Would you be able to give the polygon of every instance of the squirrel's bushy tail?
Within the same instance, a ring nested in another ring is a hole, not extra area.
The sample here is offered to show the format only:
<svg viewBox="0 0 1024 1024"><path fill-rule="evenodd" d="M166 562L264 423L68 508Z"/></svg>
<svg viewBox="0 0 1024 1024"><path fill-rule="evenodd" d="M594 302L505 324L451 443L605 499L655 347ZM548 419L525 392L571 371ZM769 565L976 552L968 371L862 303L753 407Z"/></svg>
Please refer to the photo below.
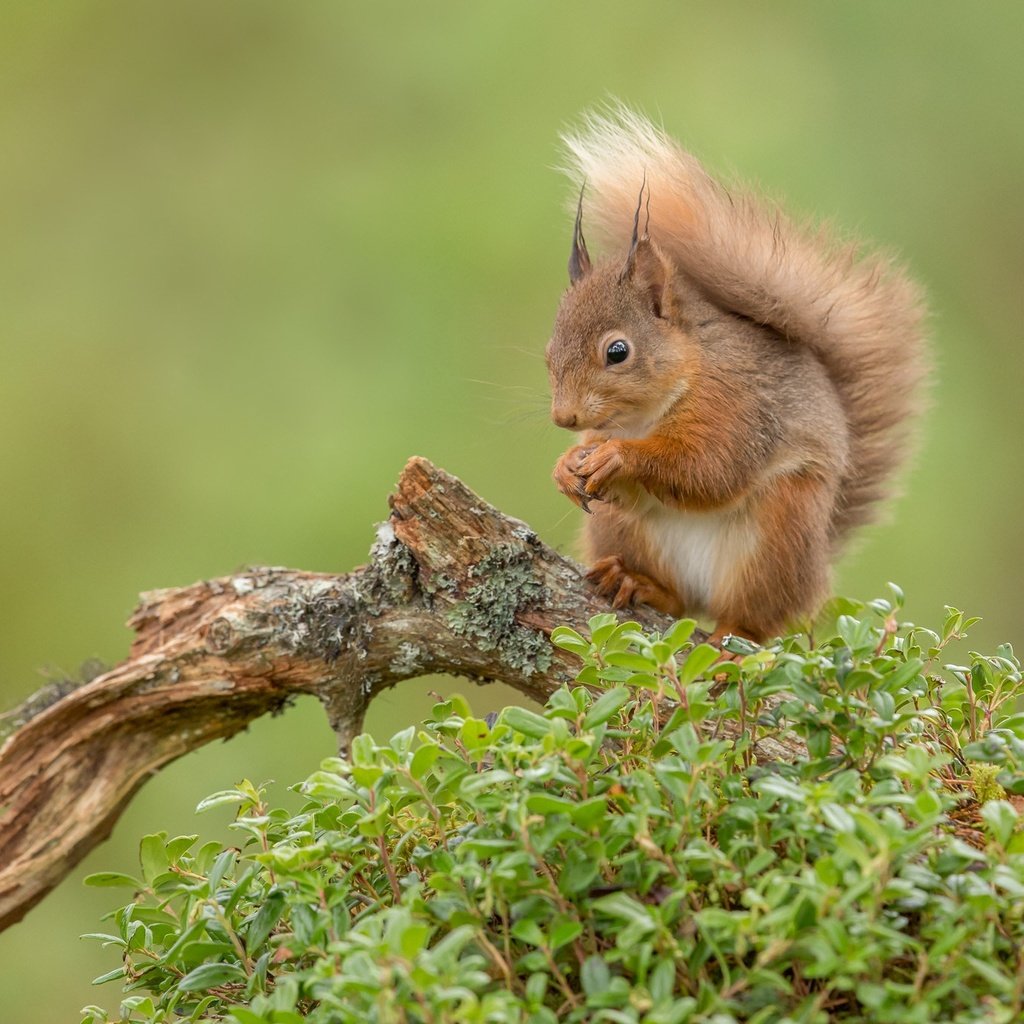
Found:
<svg viewBox="0 0 1024 1024"><path fill-rule="evenodd" d="M710 177L699 161L641 116L621 107L609 115L590 114L580 131L565 136L570 176L585 187L584 226L625 252L632 233L638 195L645 174L650 193L650 236L717 304L768 326L814 351L831 378L846 411L852 448L833 525L837 541L851 528L872 519L877 503L891 492L887 482L907 452L927 370L922 331L923 305L917 287L897 268L880 255L860 255L856 246L839 242L823 229L802 227L755 193L726 188Z"/></svg>

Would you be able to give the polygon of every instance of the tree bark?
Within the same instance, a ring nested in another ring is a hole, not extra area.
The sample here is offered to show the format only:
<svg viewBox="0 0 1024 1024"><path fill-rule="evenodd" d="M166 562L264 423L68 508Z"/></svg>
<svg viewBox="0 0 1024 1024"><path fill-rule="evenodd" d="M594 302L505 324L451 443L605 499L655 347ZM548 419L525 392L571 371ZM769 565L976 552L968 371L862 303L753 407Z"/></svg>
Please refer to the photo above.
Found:
<svg viewBox="0 0 1024 1024"><path fill-rule="evenodd" d="M542 544L528 525L500 514L456 479L420 458L406 465L366 565L340 576L263 567L185 587L146 592L128 625L137 633L127 660L83 685L31 698L0 721L0 825L0 930L17 921L109 833L128 801L147 779L170 761L208 742L233 735L258 716L284 707L297 694L316 694L321 699L343 750L360 730L367 705L378 692L408 678L441 672L481 681L502 680L539 702L576 675L576 659L550 645L550 630L563 623L585 631L588 618L611 608L583 577L581 567ZM650 629L665 628L670 620L648 608L637 608L628 614ZM761 752L770 757L792 757L801 747L795 744Z"/></svg>

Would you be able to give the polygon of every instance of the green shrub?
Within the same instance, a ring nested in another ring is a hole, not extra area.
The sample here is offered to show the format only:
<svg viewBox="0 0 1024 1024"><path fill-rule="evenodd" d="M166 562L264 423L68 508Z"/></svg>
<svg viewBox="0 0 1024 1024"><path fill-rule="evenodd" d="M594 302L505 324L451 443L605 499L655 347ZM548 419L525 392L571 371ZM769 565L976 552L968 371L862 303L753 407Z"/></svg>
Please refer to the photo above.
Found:
<svg viewBox="0 0 1024 1024"><path fill-rule="evenodd" d="M657 1024L796 1021L1007 1022L1024 1020L1024 838L1015 802L1024 789L1020 667L1008 646L936 675L944 648L971 624L951 609L940 633L896 624L900 594L889 601L837 603L818 643L801 634L762 650L736 643L734 663L711 665L718 652L690 642L694 623L682 622L660 638L608 616L592 620L590 640L563 628L552 639L584 660L579 685L556 692L543 713L510 707L492 724L474 717L460 697L437 705L430 720L379 745L367 734L355 740L350 761L332 759L297 788L306 802L296 816L268 806L264 793L247 782L206 799L200 808L237 803L240 849L159 834L141 841L142 879L96 875L93 883L134 886L134 900L111 914L112 934L97 937L121 949L125 964L97 981L126 978L120 1019L133 1021L362 1022L606 1021ZM772 739L805 742L790 764L764 757ZM102 1009L88 1007L88 1024L111 1019Z"/></svg>

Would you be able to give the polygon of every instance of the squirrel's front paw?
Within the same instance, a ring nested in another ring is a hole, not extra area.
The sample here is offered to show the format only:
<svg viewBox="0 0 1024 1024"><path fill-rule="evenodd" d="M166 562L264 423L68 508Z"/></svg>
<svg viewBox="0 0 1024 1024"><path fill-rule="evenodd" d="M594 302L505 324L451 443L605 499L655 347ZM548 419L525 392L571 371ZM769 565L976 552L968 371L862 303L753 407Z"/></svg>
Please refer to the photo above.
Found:
<svg viewBox="0 0 1024 1024"><path fill-rule="evenodd" d="M583 492L589 498L603 499L605 490L621 475L625 462L622 443L613 439L599 445L581 459L575 472L577 476L583 480Z"/></svg>
<svg viewBox="0 0 1024 1024"><path fill-rule="evenodd" d="M577 445L565 452L559 459L553 471L553 477L559 490L572 501L585 511L589 511L588 505L589 497L584 490L584 480L579 474L579 467L583 459L594 450L594 445Z"/></svg>

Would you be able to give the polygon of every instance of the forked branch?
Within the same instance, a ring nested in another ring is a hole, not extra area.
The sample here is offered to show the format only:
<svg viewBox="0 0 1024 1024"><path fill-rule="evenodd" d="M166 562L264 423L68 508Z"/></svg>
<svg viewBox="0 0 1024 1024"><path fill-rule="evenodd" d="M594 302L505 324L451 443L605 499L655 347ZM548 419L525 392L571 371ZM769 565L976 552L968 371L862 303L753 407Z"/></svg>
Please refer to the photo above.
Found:
<svg viewBox="0 0 1024 1024"><path fill-rule="evenodd" d="M575 675L574 658L550 646L549 632L560 623L584 628L589 617L610 609L575 564L541 543L528 525L500 514L458 480L416 457L406 465L367 565L341 576L263 567L186 587L146 592L130 622L137 635L125 662L50 702L33 698L0 719L0 731L8 734L0 750L0 930L17 921L109 833L124 807L145 780L174 759L210 741L231 736L261 714L278 710L299 693L320 697L343 748L359 730L369 701L380 691L412 677L443 672L482 681L501 680L539 701ZM664 629L668 620L647 608L629 613L647 626ZM787 756L782 747L768 756Z"/></svg>

